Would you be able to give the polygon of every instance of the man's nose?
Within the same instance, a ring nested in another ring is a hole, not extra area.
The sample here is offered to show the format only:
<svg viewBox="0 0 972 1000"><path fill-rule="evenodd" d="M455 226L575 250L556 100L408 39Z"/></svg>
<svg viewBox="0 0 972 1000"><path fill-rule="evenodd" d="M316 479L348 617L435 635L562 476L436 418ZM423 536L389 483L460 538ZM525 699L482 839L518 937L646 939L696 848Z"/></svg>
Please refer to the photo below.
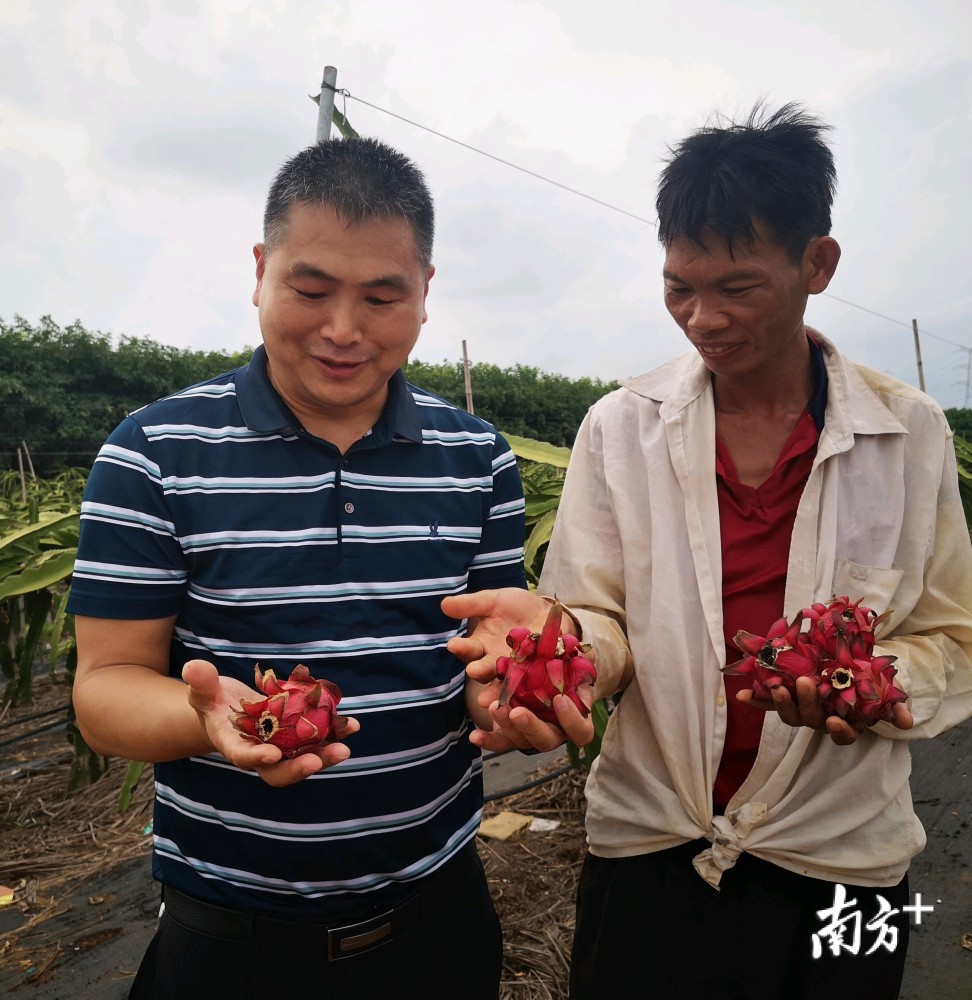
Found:
<svg viewBox="0 0 972 1000"><path fill-rule="evenodd" d="M697 296L692 300L688 322L689 329L693 331L703 333L715 331L725 328L728 324L728 318L718 302L705 296Z"/></svg>
<svg viewBox="0 0 972 1000"><path fill-rule="evenodd" d="M322 326L321 332L324 337L338 345L345 345L353 343L360 338L360 330L357 311L352 304L333 301L330 306L326 320Z"/></svg>

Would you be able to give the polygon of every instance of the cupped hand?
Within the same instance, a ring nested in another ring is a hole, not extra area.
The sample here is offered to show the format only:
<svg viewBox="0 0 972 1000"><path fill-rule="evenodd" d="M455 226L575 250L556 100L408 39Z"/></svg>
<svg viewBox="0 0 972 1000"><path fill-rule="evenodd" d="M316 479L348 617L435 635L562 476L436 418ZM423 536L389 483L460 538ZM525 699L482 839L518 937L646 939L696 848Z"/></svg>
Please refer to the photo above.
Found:
<svg viewBox="0 0 972 1000"><path fill-rule="evenodd" d="M484 686L477 696L479 703L488 710L493 729L476 728L470 735L470 741L479 748L495 752L503 752L513 749L544 752L555 749L569 740L579 746L587 746L595 736L592 716L583 715L574 703L564 695L556 695L551 702L557 717L557 724L546 722L524 706L501 705L498 700L502 684L498 679ZM589 710L593 702L593 688L586 683L577 688L578 695Z"/></svg>
<svg viewBox="0 0 972 1000"><path fill-rule="evenodd" d="M579 746L586 746L594 739L594 729L590 716L584 717L573 703L563 695L557 695L553 700L553 706L558 718L558 725L545 722L528 709L521 706L512 708L494 703L490 710L494 725L492 731L477 729L470 734L470 741L481 749L500 752L512 749L543 752L555 749L569 740Z"/></svg>
<svg viewBox="0 0 972 1000"><path fill-rule="evenodd" d="M511 707L499 702L503 684L496 676L496 658L511 654L507 636L513 626L526 627L537 634L543 629L551 604L533 592L516 588L502 588L446 597L441 603L442 610L451 617L469 620L470 629L466 636L453 638L447 647L465 663L467 678L481 686L475 694L476 703L487 711L491 729L477 728L470 735L470 741L482 749L499 752L515 749L526 751L546 751L554 749L569 740L581 747L594 739L594 726L590 715L585 716L570 699L562 695L555 696L552 703L557 719L557 724L545 722L524 706ZM582 685L577 688L579 697L590 708L593 703L592 685ZM565 634L573 630L573 621L565 611L560 628Z"/></svg>
<svg viewBox="0 0 972 1000"><path fill-rule="evenodd" d="M806 727L827 733L835 744L843 746L854 744L860 734L855 728L837 716L827 715L817 692L817 686L811 677L798 677L796 683L796 699L782 686L772 689L772 701L755 699L750 688L737 693L737 699L765 711L775 710L783 722L793 727ZM905 730L911 729L914 724L913 717L904 704L899 703L893 706L892 724L898 729Z"/></svg>
<svg viewBox="0 0 972 1000"><path fill-rule="evenodd" d="M239 768L256 771L265 782L277 788L292 784L345 760L350 756L350 750L341 742L360 728L356 720L342 717L332 739L291 759L284 759L280 749L270 744L255 744L243 738L231 720L232 714L239 711L241 700L256 701L265 696L236 679L220 675L213 663L197 659L185 663L181 676L188 686L188 702L197 714L201 730L213 749Z"/></svg>
<svg viewBox="0 0 972 1000"><path fill-rule="evenodd" d="M466 636L450 639L448 649L466 664L466 674L481 683L487 683L495 677L495 662L497 657L509 655L510 648L506 640L510 629L515 626L527 627L538 633L542 628L550 606L548 602L531 591L515 588L503 588L450 596L442 599L441 608L445 614L456 619L468 619L469 627Z"/></svg>

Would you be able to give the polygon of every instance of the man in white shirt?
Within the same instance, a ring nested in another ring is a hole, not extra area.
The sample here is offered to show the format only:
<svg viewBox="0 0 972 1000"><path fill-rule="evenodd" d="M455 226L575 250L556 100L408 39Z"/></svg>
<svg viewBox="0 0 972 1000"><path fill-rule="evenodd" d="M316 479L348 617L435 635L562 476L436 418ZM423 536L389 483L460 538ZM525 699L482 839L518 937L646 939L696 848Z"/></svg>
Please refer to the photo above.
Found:
<svg viewBox="0 0 972 1000"><path fill-rule="evenodd" d="M592 407L578 434L539 590L565 603L564 627L594 644L598 668L596 697L622 692L587 785L589 854L581 877L571 979L571 1000L638 997L791 1000L867 995L872 1000L898 996L907 946L908 865L926 839L911 803L909 739L934 735L972 715L972 549L958 492L950 429L935 401L909 386L848 361L828 339L803 324L808 296L827 289L841 252L830 232L835 173L824 125L792 104L769 116L758 107L747 121L703 128L676 145L662 176L657 202L665 261L665 303L692 349L624 386ZM747 685L721 671L742 655L731 642L739 628L764 636L775 620L843 594L882 615L874 653L897 657L895 682L909 698L863 733L825 710L811 677L755 703ZM548 604L538 595L506 589L446 601L447 613L480 620L468 639L452 641L473 675L486 679L510 623L540 623ZM557 698L558 727L494 704L492 731L473 735L480 746L548 749L568 736L580 744L590 739L590 721Z"/></svg>

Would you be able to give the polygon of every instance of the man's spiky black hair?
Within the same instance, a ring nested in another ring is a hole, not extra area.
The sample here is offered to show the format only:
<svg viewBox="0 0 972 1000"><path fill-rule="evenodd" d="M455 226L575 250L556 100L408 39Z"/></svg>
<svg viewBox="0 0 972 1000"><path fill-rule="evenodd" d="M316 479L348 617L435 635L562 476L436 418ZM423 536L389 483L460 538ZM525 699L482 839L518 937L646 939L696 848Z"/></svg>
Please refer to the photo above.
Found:
<svg viewBox="0 0 972 1000"><path fill-rule="evenodd" d="M705 235L723 237L731 253L737 240L750 245L759 237L756 226L798 260L811 240L830 233L836 174L833 156L823 137L830 127L806 112L800 105L789 103L768 116L762 104L757 104L744 123L724 122L705 126L670 148L670 156L662 174L656 201L660 242L667 247L681 237L705 248Z"/></svg>

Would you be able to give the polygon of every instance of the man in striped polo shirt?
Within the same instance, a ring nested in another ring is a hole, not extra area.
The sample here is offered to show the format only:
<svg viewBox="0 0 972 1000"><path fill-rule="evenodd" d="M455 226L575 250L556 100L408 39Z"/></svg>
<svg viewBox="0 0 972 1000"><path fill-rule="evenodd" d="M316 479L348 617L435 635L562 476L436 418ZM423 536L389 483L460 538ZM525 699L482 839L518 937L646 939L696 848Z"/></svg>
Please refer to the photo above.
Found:
<svg viewBox="0 0 972 1000"><path fill-rule="evenodd" d="M137 999L248 997L344 990L351 996L496 997L502 956L500 932L474 845L483 803L481 756L467 734L490 723L448 644L462 626L439 609L442 597L486 588L523 586L524 501L514 456L494 427L406 383L400 368L418 339L432 274L433 205L422 175L408 159L375 140L326 141L285 162L268 193L263 240L254 250L262 343L247 366L147 406L128 417L106 441L89 478L70 607L76 617L79 660L73 701L87 743L100 753L155 763L154 875L162 882L165 911L130 994ZM286 761L275 746L244 741L229 720L242 699L255 700L254 666L285 678L299 663L340 687L348 720L327 745Z"/></svg>

